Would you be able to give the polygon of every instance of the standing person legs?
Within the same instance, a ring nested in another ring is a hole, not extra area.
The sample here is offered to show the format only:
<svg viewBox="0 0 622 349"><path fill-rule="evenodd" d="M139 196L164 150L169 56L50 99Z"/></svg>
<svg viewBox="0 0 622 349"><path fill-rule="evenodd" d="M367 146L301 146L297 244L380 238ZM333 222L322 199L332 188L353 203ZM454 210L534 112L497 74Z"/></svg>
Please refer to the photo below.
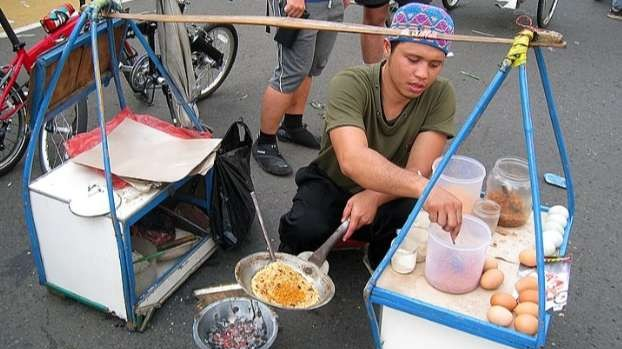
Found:
<svg viewBox="0 0 622 349"><path fill-rule="evenodd" d="M622 20L622 0L612 0L611 5L611 7L608 14L608 17L613 19Z"/></svg>
<svg viewBox="0 0 622 349"><path fill-rule="evenodd" d="M277 44L277 66L263 97L261 115L261 127L259 136L253 147L253 156L262 169L272 174L283 176L291 174L292 169L279 152L276 139L278 134L279 140L298 144L316 149L320 149L318 139L308 131L302 122L302 117L311 86L312 77L319 75L326 64L336 38L336 32L321 32L309 30L301 30L291 49ZM334 21L343 21L343 4L335 2L329 10L327 2L312 2L306 4L311 19L316 19ZM284 124L279 127L281 120Z"/></svg>

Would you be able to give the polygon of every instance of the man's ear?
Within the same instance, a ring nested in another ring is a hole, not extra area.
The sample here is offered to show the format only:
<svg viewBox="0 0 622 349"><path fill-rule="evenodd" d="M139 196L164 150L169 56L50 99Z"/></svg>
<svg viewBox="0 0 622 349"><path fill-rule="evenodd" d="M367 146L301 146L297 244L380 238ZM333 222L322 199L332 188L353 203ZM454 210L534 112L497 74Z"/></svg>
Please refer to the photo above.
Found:
<svg viewBox="0 0 622 349"><path fill-rule="evenodd" d="M383 58L387 61L391 53L391 44L388 39L385 38L383 44Z"/></svg>

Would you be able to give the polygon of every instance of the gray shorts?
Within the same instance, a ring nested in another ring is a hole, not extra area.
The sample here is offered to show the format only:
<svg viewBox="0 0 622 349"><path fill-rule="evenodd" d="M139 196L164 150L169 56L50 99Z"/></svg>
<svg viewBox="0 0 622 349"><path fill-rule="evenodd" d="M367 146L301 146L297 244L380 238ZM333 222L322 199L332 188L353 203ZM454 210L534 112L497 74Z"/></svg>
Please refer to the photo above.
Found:
<svg viewBox="0 0 622 349"><path fill-rule="evenodd" d="M282 93L293 93L300 85L306 76L319 76L325 67L336 40L337 32L310 30L301 30L291 49L277 43L277 65L270 80L270 87ZM329 0L318 2L305 2L306 9L309 13L309 19L339 22L343 22L344 10L342 0L332 0L331 8L328 8ZM274 4L275 15L280 15L278 0L272 0Z"/></svg>

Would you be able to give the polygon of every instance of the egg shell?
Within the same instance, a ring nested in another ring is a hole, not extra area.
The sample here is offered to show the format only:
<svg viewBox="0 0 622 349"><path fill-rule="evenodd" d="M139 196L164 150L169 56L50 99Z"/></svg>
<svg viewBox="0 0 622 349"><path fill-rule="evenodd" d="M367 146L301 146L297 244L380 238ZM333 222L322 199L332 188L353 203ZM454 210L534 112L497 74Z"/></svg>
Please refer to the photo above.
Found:
<svg viewBox="0 0 622 349"><path fill-rule="evenodd" d="M487 290L493 290L498 288L503 282L504 278L504 274L500 270L496 269L492 269L485 271L480 280L480 286Z"/></svg>
<svg viewBox="0 0 622 349"><path fill-rule="evenodd" d="M536 278L529 276L528 277L524 277L518 280L515 285L515 288L519 294L523 291L529 289L534 289L534 290L538 288L538 282Z"/></svg>
<svg viewBox="0 0 622 349"><path fill-rule="evenodd" d="M563 215L555 214L549 214L548 216L547 214L547 218L546 222L557 222L563 226L565 228L567 224L567 217L566 219Z"/></svg>
<svg viewBox="0 0 622 349"><path fill-rule="evenodd" d="M556 231L552 230L545 230L543 233L543 240L549 240L553 243L556 248L560 247L563 242L563 235L560 233Z"/></svg>
<svg viewBox="0 0 622 349"><path fill-rule="evenodd" d="M524 265L528 267L535 267L537 263L536 262L536 253L535 249L530 248L532 249L526 249L520 252L519 255L519 262Z"/></svg>
<svg viewBox="0 0 622 349"><path fill-rule="evenodd" d="M497 260L493 258L487 257L484 264L483 270L484 272L491 269L498 269L498 264Z"/></svg>
<svg viewBox="0 0 622 349"><path fill-rule="evenodd" d="M518 315L525 314L529 314L536 317L538 316L538 306L536 303L530 302L521 302L514 308L514 312Z"/></svg>
<svg viewBox="0 0 622 349"><path fill-rule="evenodd" d="M564 217L566 220L569 216L569 212L565 206L559 205L555 205L550 208L548 212L550 214L558 214L564 216Z"/></svg>
<svg viewBox="0 0 622 349"><path fill-rule="evenodd" d="M556 249L555 244L553 241L544 239L543 243L544 255L548 257L553 256L556 254Z"/></svg>
<svg viewBox="0 0 622 349"><path fill-rule="evenodd" d="M565 233L564 232L564 228L563 225L556 221L546 221L543 225L543 226L542 230L545 231L551 231L549 230L555 231L561 234Z"/></svg>
<svg viewBox="0 0 622 349"><path fill-rule="evenodd" d="M490 308L487 313L487 319L492 323L497 325L506 327L510 326L513 320L512 313L507 309L501 306L495 305Z"/></svg>
<svg viewBox="0 0 622 349"><path fill-rule="evenodd" d="M527 314L518 315L514 321L514 326L517 331L530 335L534 335L538 329L538 321L537 317Z"/></svg>
<svg viewBox="0 0 622 349"><path fill-rule="evenodd" d="M490 303L492 306L496 305L501 306L511 311L516 307L517 303L516 299L511 295L507 293L501 292L495 292L490 299Z"/></svg>
<svg viewBox="0 0 622 349"><path fill-rule="evenodd" d="M532 289L526 289L519 293L519 295L518 299L519 303L530 302L538 304L538 290Z"/></svg>

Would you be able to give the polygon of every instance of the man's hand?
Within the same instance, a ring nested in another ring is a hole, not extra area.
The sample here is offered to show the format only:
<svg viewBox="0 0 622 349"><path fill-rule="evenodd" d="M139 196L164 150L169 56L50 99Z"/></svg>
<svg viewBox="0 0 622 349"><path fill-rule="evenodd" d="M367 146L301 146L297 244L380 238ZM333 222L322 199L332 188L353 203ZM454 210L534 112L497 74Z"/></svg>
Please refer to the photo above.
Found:
<svg viewBox="0 0 622 349"><path fill-rule="evenodd" d="M344 9L344 10L351 4L351 0L342 0L343 5Z"/></svg>
<svg viewBox="0 0 622 349"><path fill-rule="evenodd" d="M361 227L372 223L374 219L379 206L379 202L377 193L367 190L365 190L352 196L348 201L344 209L342 216L342 221L349 218L350 222L348 229L343 237L343 241L348 240L357 229Z"/></svg>
<svg viewBox="0 0 622 349"><path fill-rule="evenodd" d="M430 221L439 225L450 234L453 242L459 233L462 221L462 204L460 200L447 191L438 187L434 187L424 205L424 209L429 213Z"/></svg>
<svg viewBox="0 0 622 349"><path fill-rule="evenodd" d="M288 0L284 9L288 17L298 18L302 16L304 12L305 8L305 1L303 0Z"/></svg>

